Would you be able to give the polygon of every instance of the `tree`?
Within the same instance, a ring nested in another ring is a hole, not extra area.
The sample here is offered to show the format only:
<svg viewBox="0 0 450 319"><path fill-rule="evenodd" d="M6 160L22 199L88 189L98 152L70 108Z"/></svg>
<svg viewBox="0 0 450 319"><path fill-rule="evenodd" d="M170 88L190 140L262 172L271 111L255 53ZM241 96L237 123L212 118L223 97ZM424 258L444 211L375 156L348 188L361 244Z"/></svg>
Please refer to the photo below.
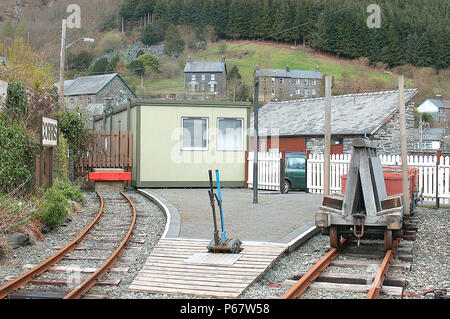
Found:
<svg viewBox="0 0 450 319"><path fill-rule="evenodd" d="M181 38L176 26L172 24L168 27L166 32L165 39L164 53L169 56L176 57L180 56L183 51L184 51L185 43Z"/></svg>
<svg viewBox="0 0 450 319"><path fill-rule="evenodd" d="M144 64L142 60L137 59L135 60L126 65L127 69L131 70L132 71L137 75L141 76L142 77L145 73L145 68Z"/></svg>
<svg viewBox="0 0 450 319"><path fill-rule="evenodd" d="M158 57L150 53L145 54L141 55L137 58L138 61L142 61L143 65L145 69L145 73L149 73L158 71L159 64L159 60Z"/></svg>
<svg viewBox="0 0 450 319"><path fill-rule="evenodd" d="M113 72L113 68L111 64L106 57L103 57L95 62L90 71L90 74L93 75L105 74Z"/></svg>
<svg viewBox="0 0 450 319"><path fill-rule="evenodd" d="M239 87L242 83L242 77L236 65L235 64L227 75L227 86L230 91L231 91L232 99L234 101L236 101L236 93Z"/></svg>
<svg viewBox="0 0 450 319"><path fill-rule="evenodd" d="M77 54L70 52L69 52L67 56L67 65L68 69L76 70L80 71L84 71L88 69L93 59L93 54L87 51L84 50Z"/></svg>

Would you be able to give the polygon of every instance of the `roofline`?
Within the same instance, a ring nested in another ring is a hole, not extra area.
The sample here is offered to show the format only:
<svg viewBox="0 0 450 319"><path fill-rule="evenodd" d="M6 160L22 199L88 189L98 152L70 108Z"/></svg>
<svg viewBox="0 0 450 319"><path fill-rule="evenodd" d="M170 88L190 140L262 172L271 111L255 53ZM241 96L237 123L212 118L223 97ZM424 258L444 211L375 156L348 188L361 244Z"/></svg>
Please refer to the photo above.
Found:
<svg viewBox="0 0 450 319"><path fill-rule="evenodd" d="M399 106L390 114L371 132L369 133L372 135L385 124L399 111L400 106ZM411 101L418 93L418 91L416 88L414 92L408 99L405 100L405 105Z"/></svg>
<svg viewBox="0 0 450 319"><path fill-rule="evenodd" d="M195 101L173 100L140 99L136 100L133 100L115 107L112 111L113 116L128 109L128 103L130 108L137 106L147 106L184 107L209 107L213 106L215 107L238 108L251 108L252 104L249 102L242 102L220 101ZM103 115L94 116L94 122L96 122L103 118ZM109 116L109 114L106 115Z"/></svg>

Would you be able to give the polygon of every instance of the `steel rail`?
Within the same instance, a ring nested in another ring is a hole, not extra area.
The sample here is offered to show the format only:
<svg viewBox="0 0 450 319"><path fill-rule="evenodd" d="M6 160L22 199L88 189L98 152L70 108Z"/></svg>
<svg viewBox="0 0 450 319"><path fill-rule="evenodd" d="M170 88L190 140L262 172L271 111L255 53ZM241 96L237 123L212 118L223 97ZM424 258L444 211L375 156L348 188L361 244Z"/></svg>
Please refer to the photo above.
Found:
<svg viewBox="0 0 450 319"><path fill-rule="evenodd" d="M111 268L119 258L125 247L125 246L130 239L133 231L136 220L136 210L134 205L130 198L121 192L121 193L127 200L131 206L133 215L131 224L129 229L126 235L119 246L109 258L105 262L102 266L95 271L95 272L63 298L64 299L78 299L97 283Z"/></svg>
<svg viewBox="0 0 450 319"><path fill-rule="evenodd" d="M389 269L392 260L396 251L396 249L398 245L398 239L394 241L393 248L387 251L379 270L373 281L372 285L366 297L368 299L377 299L380 292L386 275Z"/></svg>
<svg viewBox="0 0 450 319"><path fill-rule="evenodd" d="M100 200L100 206L99 211L97 215L90 225L85 228L82 233L76 237L73 241L64 247L52 256L40 264L36 266L30 270L26 273L18 277L0 288L0 300L6 297L14 291L19 289L46 271L63 258L67 254L76 248L76 247L89 233L93 228L103 214L103 198L97 193Z"/></svg>
<svg viewBox="0 0 450 319"><path fill-rule="evenodd" d="M320 260L304 275L280 298L283 299L294 299L300 297L306 290L310 285L331 263L339 254L339 249L333 248ZM346 242L346 238L341 241L341 246Z"/></svg>

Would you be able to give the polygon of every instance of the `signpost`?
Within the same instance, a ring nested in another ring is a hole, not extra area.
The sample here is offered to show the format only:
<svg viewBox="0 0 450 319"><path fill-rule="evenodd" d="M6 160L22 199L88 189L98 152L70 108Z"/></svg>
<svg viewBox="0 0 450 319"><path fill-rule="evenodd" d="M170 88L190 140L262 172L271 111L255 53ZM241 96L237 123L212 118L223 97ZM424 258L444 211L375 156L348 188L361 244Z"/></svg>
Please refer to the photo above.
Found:
<svg viewBox="0 0 450 319"><path fill-rule="evenodd" d="M36 158L36 184L37 190L44 185L44 174L46 182L45 184L47 189L53 185L53 147L58 145L59 128L58 127L58 120L51 118L42 116L41 119L40 139L41 143L40 150L40 154Z"/></svg>

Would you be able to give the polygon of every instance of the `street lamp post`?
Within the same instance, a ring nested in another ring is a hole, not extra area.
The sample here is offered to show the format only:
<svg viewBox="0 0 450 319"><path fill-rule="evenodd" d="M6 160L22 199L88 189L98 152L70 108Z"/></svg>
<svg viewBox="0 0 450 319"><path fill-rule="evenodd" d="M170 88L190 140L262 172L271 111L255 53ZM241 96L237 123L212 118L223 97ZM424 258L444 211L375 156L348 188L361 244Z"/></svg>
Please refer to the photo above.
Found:
<svg viewBox="0 0 450 319"><path fill-rule="evenodd" d="M62 23L62 34L61 39L60 62L60 70L59 93L59 105L61 109L64 105L64 80L65 58L65 51L69 49L71 46L80 41L88 42L92 42L96 41L92 38L80 38L74 41L73 42L66 46L65 44L66 40L67 20L63 18Z"/></svg>

